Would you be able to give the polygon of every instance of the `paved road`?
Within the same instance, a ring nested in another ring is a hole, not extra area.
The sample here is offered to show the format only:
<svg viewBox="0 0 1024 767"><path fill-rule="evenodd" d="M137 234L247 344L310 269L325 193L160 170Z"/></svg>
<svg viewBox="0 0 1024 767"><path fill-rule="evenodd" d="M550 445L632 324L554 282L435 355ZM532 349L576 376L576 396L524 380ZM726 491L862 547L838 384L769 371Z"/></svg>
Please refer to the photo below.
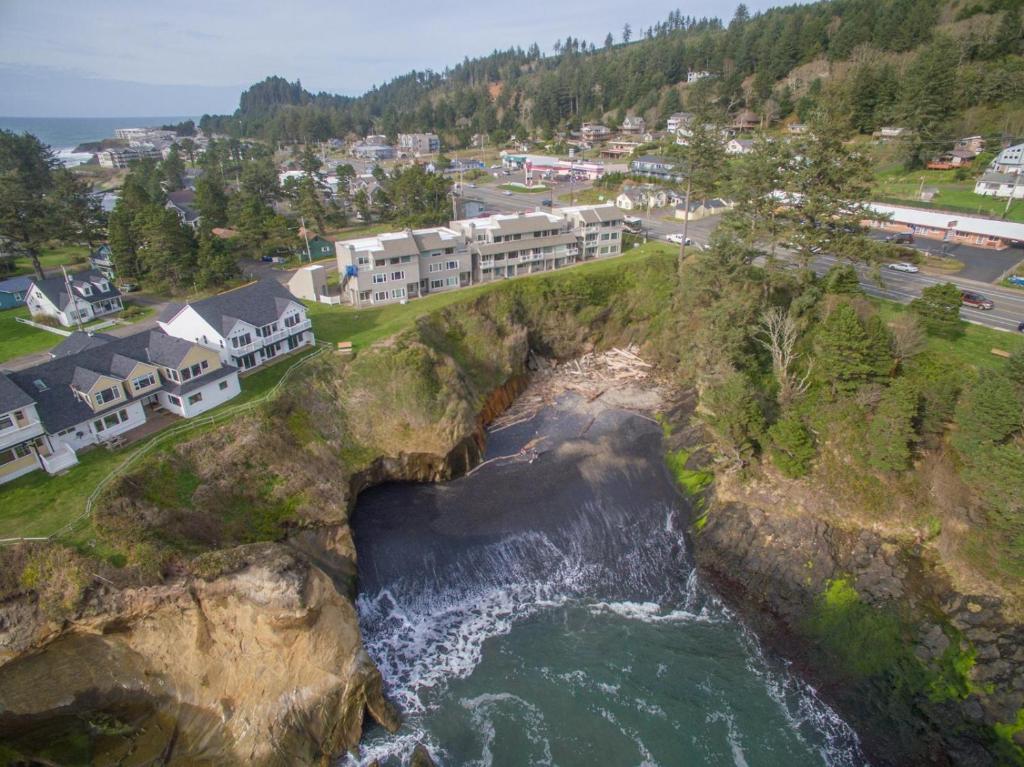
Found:
<svg viewBox="0 0 1024 767"><path fill-rule="evenodd" d="M954 258L964 264L964 268L956 275L959 278L988 283L996 282L1009 270L1024 260L1024 248L1009 248L1000 251L956 243L949 243L918 237L910 247L936 255ZM869 236L877 240L883 240L886 233L872 231Z"/></svg>

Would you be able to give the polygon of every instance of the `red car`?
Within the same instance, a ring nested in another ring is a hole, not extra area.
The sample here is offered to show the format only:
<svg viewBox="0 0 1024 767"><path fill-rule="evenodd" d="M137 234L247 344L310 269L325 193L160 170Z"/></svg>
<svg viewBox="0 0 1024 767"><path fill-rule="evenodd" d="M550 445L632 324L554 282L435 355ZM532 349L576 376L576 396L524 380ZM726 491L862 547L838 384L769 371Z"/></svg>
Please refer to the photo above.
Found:
<svg viewBox="0 0 1024 767"><path fill-rule="evenodd" d="M993 302L981 294L967 291L961 291L961 300L963 305L972 308L984 310L990 310L994 308Z"/></svg>

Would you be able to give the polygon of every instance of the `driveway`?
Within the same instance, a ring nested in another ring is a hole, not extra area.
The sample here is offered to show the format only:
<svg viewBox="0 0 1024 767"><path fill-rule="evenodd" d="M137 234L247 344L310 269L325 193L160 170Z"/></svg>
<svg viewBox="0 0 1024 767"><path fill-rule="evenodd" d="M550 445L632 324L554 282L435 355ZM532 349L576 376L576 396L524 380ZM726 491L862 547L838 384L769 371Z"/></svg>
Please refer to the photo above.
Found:
<svg viewBox="0 0 1024 767"><path fill-rule="evenodd" d="M950 257L960 261L965 267L955 276L980 282L993 283L998 281L1004 273L1024 260L1024 249L1011 247L1000 251L962 244L942 242L921 237L917 237L911 247L936 255ZM880 240L884 238L885 233L871 232L872 239Z"/></svg>

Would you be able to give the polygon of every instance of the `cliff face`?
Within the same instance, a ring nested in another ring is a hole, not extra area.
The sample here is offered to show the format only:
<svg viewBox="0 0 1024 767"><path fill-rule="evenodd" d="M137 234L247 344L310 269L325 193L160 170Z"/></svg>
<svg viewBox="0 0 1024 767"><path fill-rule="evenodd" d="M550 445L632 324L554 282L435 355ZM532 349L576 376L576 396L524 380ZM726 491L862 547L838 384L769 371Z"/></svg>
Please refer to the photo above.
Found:
<svg viewBox="0 0 1024 767"><path fill-rule="evenodd" d="M768 645L793 663L858 730L873 764L998 765L1018 763L1024 738L1004 723L1016 721L1024 699L1024 627L1008 613L999 597L957 592L923 547L855 526L841 526L815 516L732 502L713 503L694 540L698 566L711 578L726 599L738 607Z"/></svg>

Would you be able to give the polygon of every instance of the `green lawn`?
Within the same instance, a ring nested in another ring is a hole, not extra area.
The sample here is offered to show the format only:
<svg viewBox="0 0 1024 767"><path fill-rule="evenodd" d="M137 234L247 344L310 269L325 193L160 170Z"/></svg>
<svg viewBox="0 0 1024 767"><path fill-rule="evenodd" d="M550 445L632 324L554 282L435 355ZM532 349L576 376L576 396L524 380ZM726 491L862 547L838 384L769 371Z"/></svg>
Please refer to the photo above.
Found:
<svg viewBox="0 0 1024 767"><path fill-rule="evenodd" d="M56 270L61 266L67 266L70 271L79 271L87 266L88 248L84 246L75 246L71 245L44 249L40 255L40 261L44 271ZM34 276L34 270L30 259L26 257L16 259L14 272L10 276Z"/></svg>
<svg viewBox="0 0 1024 767"><path fill-rule="evenodd" d="M522 184L512 182L501 185L497 188L507 191L518 193L540 193L549 191L548 186L540 185L528 187Z"/></svg>
<svg viewBox="0 0 1024 767"><path fill-rule="evenodd" d="M955 363L980 370L1001 368L1005 363L1004 358L991 354L991 349L997 348L1011 353L1024 350L1024 334L1018 334L996 330L988 327L963 322L964 335L953 341L932 337L928 339L928 349ZM910 310L907 305L873 298L882 319L887 322L898 314Z"/></svg>
<svg viewBox="0 0 1024 767"><path fill-rule="evenodd" d="M82 513L88 497L99 482L133 453L160 434L158 433L128 447L112 451L98 446L78 454L79 463L64 474L52 477L41 470L36 471L0 486L0 538L46 536L54 533ZM279 381L285 369L314 351L307 348L298 353L244 377L241 382L242 394L208 412L213 415L219 410L244 404L266 393ZM195 429L169 440L158 449L165 452L179 442L194 436L210 426L199 426ZM70 539L81 543L89 538L89 526L84 523Z"/></svg>
<svg viewBox="0 0 1024 767"><path fill-rule="evenodd" d="M618 194L617 190L613 190L594 188L580 190L575 192L575 194L569 193L563 194L558 197L559 201L580 205L584 205L597 204L614 201Z"/></svg>
<svg viewBox="0 0 1024 767"><path fill-rule="evenodd" d="M872 193L881 201L912 203L916 206L950 210L981 215L1001 217L1006 207L1006 200L974 194L975 177L980 174L981 169L970 169L968 179L956 180L956 170L924 170L908 172L890 169L876 173L876 182ZM1024 203L1016 200L1011 207L1006 220L1024 222ZM938 188L939 192L930 203L920 202L919 195L922 186Z"/></svg>
<svg viewBox="0 0 1024 767"><path fill-rule="evenodd" d="M432 311L463 300L467 300L496 288L505 283L497 282L455 291L434 294L402 304L392 304L377 308L355 309L349 307L307 303L317 339L330 342L349 341L357 348L364 347L389 336L409 326L418 318ZM558 279L560 275L581 271L593 273L616 269L622 263L643 258L657 252L675 252L675 248L656 242L649 242L619 257L587 263L558 272L547 272L542 275L552 279Z"/></svg>
<svg viewBox="0 0 1024 767"><path fill-rule="evenodd" d="M62 340L62 336L35 328L16 321L15 317L30 318L28 307L22 307L0 311L0 363L28 354L45 351L54 346Z"/></svg>

